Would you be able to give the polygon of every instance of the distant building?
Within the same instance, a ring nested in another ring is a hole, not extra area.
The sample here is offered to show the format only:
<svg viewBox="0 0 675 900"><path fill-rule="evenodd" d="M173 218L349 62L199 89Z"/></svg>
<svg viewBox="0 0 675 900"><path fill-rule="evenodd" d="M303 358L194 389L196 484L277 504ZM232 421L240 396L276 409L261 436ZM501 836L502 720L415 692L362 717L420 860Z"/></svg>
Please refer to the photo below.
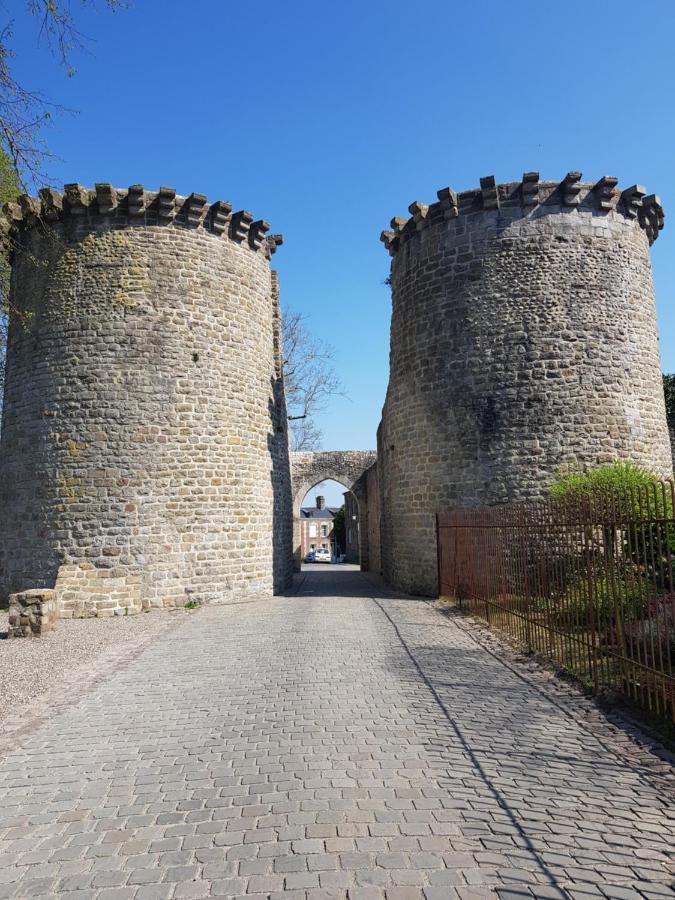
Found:
<svg viewBox="0 0 675 900"><path fill-rule="evenodd" d="M360 527L359 516L358 503L352 491L344 492L345 504L345 562L354 563L359 563L359 531Z"/></svg>
<svg viewBox="0 0 675 900"><path fill-rule="evenodd" d="M325 498L317 495L314 507L303 507L300 511L301 545L301 552L303 561L311 550L315 550L320 548L328 550L334 556L336 552L333 525L333 519L339 508L325 507Z"/></svg>

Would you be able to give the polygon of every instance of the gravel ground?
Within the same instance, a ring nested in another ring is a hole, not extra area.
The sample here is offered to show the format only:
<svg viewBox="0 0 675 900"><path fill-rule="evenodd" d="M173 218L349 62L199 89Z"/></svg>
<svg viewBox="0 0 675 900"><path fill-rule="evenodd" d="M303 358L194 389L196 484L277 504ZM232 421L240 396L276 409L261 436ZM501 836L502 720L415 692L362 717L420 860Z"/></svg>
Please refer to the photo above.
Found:
<svg viewBox="0 0 675 900"><path fill-rule="evenodd" d="M4 720L9 728L9 719L26 712L32 712L36 702L52 696L63 698L71 685L90 681L104 669L151 639L153 635L173 624L190 613L183 610L169 611L156 611L129 617L119 617L60 620L56 631L39 638L7 639L8 615L7 610L0 610L0 724Z"/></svg>

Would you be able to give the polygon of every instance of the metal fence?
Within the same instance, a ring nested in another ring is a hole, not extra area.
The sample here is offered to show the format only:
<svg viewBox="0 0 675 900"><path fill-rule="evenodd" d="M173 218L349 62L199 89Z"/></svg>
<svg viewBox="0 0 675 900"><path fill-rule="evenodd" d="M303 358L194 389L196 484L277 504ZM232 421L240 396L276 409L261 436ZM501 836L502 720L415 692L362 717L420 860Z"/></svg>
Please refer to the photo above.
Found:
<svg viewBox="0 0 675 900"><path fill-rule="evenodd" d="M675 593L673 589L675 548L674 484L666 481L628 491L484 508L459 510L438 514L438 552L440 592L537 653L551 659L597 693L618 692L655 715L675 723Z"/></svg>

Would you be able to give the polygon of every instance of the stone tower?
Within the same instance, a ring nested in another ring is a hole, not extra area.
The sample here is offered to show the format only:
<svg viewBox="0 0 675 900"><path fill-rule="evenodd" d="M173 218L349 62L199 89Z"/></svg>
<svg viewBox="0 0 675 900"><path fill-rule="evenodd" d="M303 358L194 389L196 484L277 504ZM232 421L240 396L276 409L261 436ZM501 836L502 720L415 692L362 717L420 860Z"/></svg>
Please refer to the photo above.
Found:
<svg viewBox="0 0 675 900"><path fill-rule="evenodd" d="M142 606L180 605L188 601L216 601L285 587L291 556L291 503L286 418L282 387L277 285L268 262L281 237L267 237L268 224L221 201L209 205L203 195L178 196L170 187L151 193L138 184L122 191L101 183L91 191L73 183L62 195L49 189L5 208L13 249L12 308L0 452L0 601L11 591L56 586L66 614L137 612Z"/></svg>
<svg viewBox="0 0 675 900"><path fill-rule="evenodd" d="M581 182L581 173L571 171L562 182L540 182L537 173L527 173L521 182L496 185L494 177L483 178L479 189L458 194L446 187L431 206L416 201L409 208L410 218L395 218L381 237L393 258L391 272L393 311L391 329L390 378L378 443L382 505L383 573L399 589L433 595L436 590L435 512L456 507L522 500L539 496L563 464L591 465L630 458L662 476L671 476L672 464L663 395L649 249L664 224L660 201L637 185L621 191L611 176L594 183Z"/></svg>

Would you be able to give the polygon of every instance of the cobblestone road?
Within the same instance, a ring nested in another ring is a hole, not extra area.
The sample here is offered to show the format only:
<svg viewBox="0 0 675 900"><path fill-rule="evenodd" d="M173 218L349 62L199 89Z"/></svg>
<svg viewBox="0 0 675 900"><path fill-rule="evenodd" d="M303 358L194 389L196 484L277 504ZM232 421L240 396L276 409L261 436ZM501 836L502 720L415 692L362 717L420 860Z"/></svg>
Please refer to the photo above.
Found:
<svg viewBox="0 0 675 900"><path fill-rule="evenodd" d="M60 897L109 900L256 896L300 900L331 898L404 900L487 897L671 897L667 852L674 847L673 806L667 804L667 785L642 751L631 758L608 726L590 728L474 641L467 630L421 601L383 597L362 574L327 569L309 573L295 597L200 610L85 691L67 708L36 724L0 762L0 897Z"/></svg>

